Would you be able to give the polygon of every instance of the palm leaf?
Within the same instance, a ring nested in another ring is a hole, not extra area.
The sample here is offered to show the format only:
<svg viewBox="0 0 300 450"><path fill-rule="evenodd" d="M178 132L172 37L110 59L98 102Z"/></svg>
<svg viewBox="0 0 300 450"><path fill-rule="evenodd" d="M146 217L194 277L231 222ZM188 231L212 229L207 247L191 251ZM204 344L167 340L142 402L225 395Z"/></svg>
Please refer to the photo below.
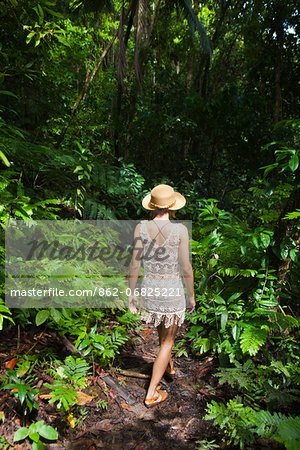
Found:
<svg viewBox="0 0 300 450"><path fill-rule="evenodd" d="M196 38L196 31L199 36L199 42L202 47L203 51L211 58L212 54L212 45L205 28L201 23L196 15L193 10L192 4L192 0L179 0L178 5L183 11L187 20L189 27L190 32L193 38Z"/></svg>

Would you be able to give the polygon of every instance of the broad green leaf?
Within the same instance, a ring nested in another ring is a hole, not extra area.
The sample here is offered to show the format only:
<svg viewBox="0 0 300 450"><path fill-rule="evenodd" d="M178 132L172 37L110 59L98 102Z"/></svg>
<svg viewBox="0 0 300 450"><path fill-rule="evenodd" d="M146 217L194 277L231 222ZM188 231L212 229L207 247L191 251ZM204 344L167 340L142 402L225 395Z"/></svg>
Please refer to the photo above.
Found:
<svg viewBox="0 0 300 450"><path fill-rule="evenodd" d="M48 319L49 315L49 310L41 310L43 311L39 311L36 316L36 325L38 326L42 324Z"/></svg>
<svg viewBox="0 0 300 450"><path fill-rule="evenodd" d="M44 450L44 445L45 447L44 443L39 440L38 442L33 442L32 445L32 450Z"/></svg>
<svg viewBox="0 0 300 450"><path fill-rule="evenodd" d="M220 304L226 305L224 304L226 304L225 300L221 297L217 295L216 295L214 299L215 303Z"/></svg>
<svg viewBox="0 0 300 450"><path fill-rule="evenodd" d="M40 15L42 20L44 19L44 13L42 8L40 4L38 4L38 8L39 14Z"/></svg>
<svg viewBox="0 0 300 450"><path fill-rule="evenodd" d="M18 96L13 93L14 92L4 90L0 90L0 94L7 95L14 97L18 99Z"/></svg>
<svg viewBox="0 0 300 450"><path fill-rule="evenodd" d="M269 235L264 233L260 233L260 238L262 243L265 248L267 248L269 246L270 242L271 239Z"/></svg>
<svg viewBox="0 0 300 450"><path fill-rule="evenodd" d="M29 435L30 437L31 433L34 433L38 431L37 423L32 423L29 428Z"/></svg>
<svg viewBox="0 0 300 450"><path fill-rule="evenodd" d="M21 404L23 404L24 401L26 396L26 392L27 388L26 385L22 384L19 384L16 386L18 390L18 396Z"/></svg>
<svg viewBox="0 0 300 450"><path fill-rule="evenodd" d="M18 377L22 377L30 368L31 364L29 360L23 360L20 366L17 371Z"/></svg>
<svg viewBox="0 0 300 450"><path fill-rule="evenodd" d="M291 249L289 253L291 258L293 262L297 262L297 250L295 249Z"/></svg>
<svg viewBox="0 0 300 450"><path fill-rule="evenodd" d="M288 247L283 247L280 252L281 257L282 259L286 259L288 255L289 251Z"/></svg>
<svg viewBox="0 0 300 450"><path fill-rule="evenodd" d="M60 311L59 310L55 308L51 308L50 310L51 316L55 321L56 322L58 323L60 321L61 315Z"/></svg>
<svg viewBox="0 0 300 450"><path fill-rule="evenodd" d="M56 431L53 427L46 425L44 425L39 428L39 434L43 437L50 440L56 440L58 439L58 435Z"/></svg>
<svg viewBox="0 0 300 450"><path fill-rule="evenodd" d="M225 330L223 329L225 329L228 318L228 312L225 312L221 314L221 329Z"/></svg>
<svg viewBox="0 0 300 450"><path fill-rule="evenodd" d="M241 293L239 292L237 292L235 293L229 297L230 298L226 301L229 303L233 301L234 300L235 300L240 297Z"/></svg>
<svg viewBox="0 0 300 450"><path fill-rule="evenodd" d="M8 167L10 166L10 163L7 158L1 150L0 151L0 157L5 165Z"/></svg>
<svg viewBox="0 0 300 450"><path fill-rule="evenodd" d="M29 44L31 40L36 33L34 32L36 31L32 31L27 35L26 42L28 44Z"/></svg>
<svg viewBox="0 0 300 450"><path fill-rule="evenodd" d="M34 442L38 442L39 440L39 434L35 431L31 432L29 432L29 436L31 440L32 439Z"/></svg>
<svg viewBox="0 0 300 450"><path fill-rule="evenodd" d="M297 154L293 155L289 162L289 166L292 171L295 172L298 167L299 163L299 160L297 155L295 155Z"/></svg>
<svg viewBox="0 0 300 450"><path fill-rule="evenodd" d="M39 431L42 425L43 427L44 423L44 420L41 420L35 423L37 433L38 431L39 433Z"/></svg>
<svg viewBox="0 0 300 450"><path fill-rule="evenodd" d="M26 427L21 427L15 432L13 440L15 442L25 439L28 435L29 431Z"/></svg>
<svg viewBox="0 0 300 450"><path fill-rule="evenodd" d="M257 236L253 235L255 236L252 236L252 241L257 249L258 247L259 249L259 245Z"/></svg>

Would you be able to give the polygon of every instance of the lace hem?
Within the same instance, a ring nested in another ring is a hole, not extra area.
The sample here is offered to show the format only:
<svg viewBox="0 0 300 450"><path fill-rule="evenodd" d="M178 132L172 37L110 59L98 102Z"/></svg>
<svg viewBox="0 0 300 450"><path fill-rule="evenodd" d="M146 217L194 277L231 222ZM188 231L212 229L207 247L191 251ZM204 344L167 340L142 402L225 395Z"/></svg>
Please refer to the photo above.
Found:
<svg viewBox="0 0 300 450"><path fill-rule="evenodd" d="M159 312L153 311L141 310L139 311L141 320L145 320L147 324L153 321L154 321L154 326L157 327L163 320L165 317L165 328L169 328L173 323L174 318L175 316L175 325L176 323L179 327L183 324L185 317L185 310L173 312L171 313Z"/></svg>

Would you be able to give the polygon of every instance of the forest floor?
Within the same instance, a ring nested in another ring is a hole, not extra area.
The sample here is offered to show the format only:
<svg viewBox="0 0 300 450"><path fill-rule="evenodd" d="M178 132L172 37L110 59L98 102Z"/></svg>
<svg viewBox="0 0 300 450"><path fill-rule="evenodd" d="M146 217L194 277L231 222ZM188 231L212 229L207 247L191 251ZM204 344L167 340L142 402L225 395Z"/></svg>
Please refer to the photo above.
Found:
<svg viewBox="0 0 300 450"><path fill-rule="evenodd" d="M229 385L218 385L218 378L214 374L218 366L218 360L212 356L175 358L176 379L171 380L164 377L159 386L169 394L165 402L150 409L145 407L144 400L152 369L152 365L158 350L158 335L153 325L143 324L139 330L130 332L130 337L110 369L105 372L97 367L93 376L89 376L89 384L83 391L88 395L81 400L81 415L78 406L73 413L74 417L82 419L80 424L73 428L66 412L58 412L54 403L48 403L47 395L49 391L43 384L52 381L50 376L37 369L38 380L35 382L40 391L35 397L39 407L27 419L22 416L19 407L19 400L15 398L10 390L2 390L0 400L0 413L6 417L0 425L0 435L12 444L15 431L22 426L41 420L55 428L59 437L56 443L46 444L45 449L90 450L102 449L115 450L173 449L182 450L208 448L198 442L203 440L217 444L222 448L235 448L225 444L222 439L222 435L213 425L211 420L204 420L206 403L214 399L218 401L226 401L235 395ZM36 344L33 351L37 352L46 347L51 348L62 360L75 349L66 338L62 338L52 331L41 332L35 326L20 333L19 354L25 354ZM18 338L9 331L1 335L0 346L1 368L0 377L5 376L5 364L15 356ZM32 449L28 438L17 445L1 448ZM182 338L186 331L185 325L179 329L176 340ZM107 408L103 409L99 404L101 400L107 402ZM263 448L261 447L248 446L248 449Z"/></svg>

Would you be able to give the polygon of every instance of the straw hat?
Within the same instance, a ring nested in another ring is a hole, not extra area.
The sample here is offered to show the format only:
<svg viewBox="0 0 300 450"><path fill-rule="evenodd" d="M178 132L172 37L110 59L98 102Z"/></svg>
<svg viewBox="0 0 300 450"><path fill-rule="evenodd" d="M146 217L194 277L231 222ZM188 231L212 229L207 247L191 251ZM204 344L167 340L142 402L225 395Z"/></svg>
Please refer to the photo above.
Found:
<svg viewBox="0 0 300 450"><path fill-rule="evenodd" d="M183 208L186 202L185 197L179 193L174 191L174 190L171 186L164 184L160 184L153 188L150 194L146 195L142 201L142 205L145 209L150 210L154 210L158 208L167 208L170 210L177 210Z"/></svg>

